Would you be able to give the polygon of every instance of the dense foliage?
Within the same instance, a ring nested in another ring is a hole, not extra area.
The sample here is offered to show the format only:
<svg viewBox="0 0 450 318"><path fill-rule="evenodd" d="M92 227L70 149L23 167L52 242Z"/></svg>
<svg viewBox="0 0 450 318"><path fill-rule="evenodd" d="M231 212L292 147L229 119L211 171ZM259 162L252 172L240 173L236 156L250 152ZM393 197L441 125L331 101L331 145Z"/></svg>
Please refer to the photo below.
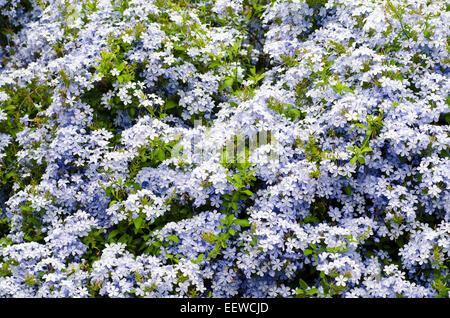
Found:
<svg viewBox="0 0 450 318"><path fill-rule="evenodd" d="M442 0L181 0L0 0L0 297L449 297L450 217L449 4Z"/></svg>

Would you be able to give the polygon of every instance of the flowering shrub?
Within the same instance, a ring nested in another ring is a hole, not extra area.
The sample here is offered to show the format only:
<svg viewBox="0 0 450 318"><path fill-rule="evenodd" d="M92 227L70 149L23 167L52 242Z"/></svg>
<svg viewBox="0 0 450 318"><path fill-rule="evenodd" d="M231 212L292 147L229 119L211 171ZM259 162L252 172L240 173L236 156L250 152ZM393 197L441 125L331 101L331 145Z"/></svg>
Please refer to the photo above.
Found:
<svg viewBox="0 0 450 318"><path fill-rule="evenodd" d="M155 0L0 0L0 265L0 297L448 297L450 241L449 78L449 4L440 0L251 0L215 1L183 0L174 2Z"/></svg>

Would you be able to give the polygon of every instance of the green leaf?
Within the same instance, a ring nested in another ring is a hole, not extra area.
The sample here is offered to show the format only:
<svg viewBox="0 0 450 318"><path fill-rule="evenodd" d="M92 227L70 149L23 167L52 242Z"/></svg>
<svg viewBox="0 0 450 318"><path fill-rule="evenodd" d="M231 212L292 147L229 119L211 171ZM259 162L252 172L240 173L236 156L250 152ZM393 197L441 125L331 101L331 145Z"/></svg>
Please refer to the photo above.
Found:
<svg viewBox="0 0 450 318"><path fill-rule="evenodd" d="M221 91L227 87L230 87L231 88L234 82L234 78L230 77L226 77L228 78L225 78L221 86L220 87L219 91Z"/></svg>
<svg viewBox="0 0 450 318"><path fill-rule="evenodd" d="M178 106L176 102L174 100L170 99L168 99L165 105L165 107L168 111L168 109L176 108Z"/></svg>
<svg viewBox="0 0 450 318"><path fill-rule="evenodd" d="M165 153L163 149L160 148L155 151L155 155L159 161L164 161L166 157Z"/></svg>
<svg viewBox="0 0 450 318"><path fill-rule="evenodd" d="M358 156L357 159L360 164L364 164L365 162L365 158L360 156Z"/></svg>
<svg viewBox="0 0 450 318"><path fill-rule="evenodd" d="M140 216L135 219L133 219L134 227L135 225L135 229L134 231L136 235L140 229L141 229L143 224L144 224L144 217L142 216Z"/></svg>
<svg viewBox="0 0 450 318"><path fill-rule="evenodd" d="M232 201L237 202L239 198L239 192L234 192L231 199Z"/></svg>
<svg viewBox="0 0 450 318"><path fill-rule="evenodd" d="M110 200L109 207L110 207L114 204L118 202L117 200L112 200L111 202Z"/></svg>
<svg viewBox="0 0 450 318"><path fill-rule="evenodd" d="M129 238L129 235L125 233L126 234L124 234L119 238L118 242L121 243L127 243Z"/></svg>
<svg viewBox="0 0 450 318"><path fill-rule="evenodd" d="M316 293L317 293L317 288L311 288L311 290L310 288L306 294L308 295L312 295Z"/></svg>
<svg viewBox="0 0 450 318"><path fill-rule="evenodd" d="M225 224L229 226L229 225L233 224L234 216L233 214L230 214L226 216L225 219Z"/></svg>
<svg viewBox="0 0 450 318"><path fill-rule="evenodd" d="M185 52L187 49L188 48L182 45L180 47L179 45L175 45L174 44L173 49L178 51Z"/></svg>
<svg viewBox="0 0 450 318"><path fill-rule="evenodd" d="M108 236L108 241L111 242L112 240L116 235L120 233L120 231L116 229L116 230L111 231L109 235Z"/></svg>
<svg viewBox="0 0 450 318"><path fill-rule="evenodd" d="M305 249L304 251L304 255L307 256L311 254L312 254L312 250L310 249Z"/></svg>
<svg viewBox="0 0 450 318"><path fill-rule="evenodd" d="M330 288L328 282L324 276L321 281L321 284L323 289L325 293L326 294L327 294Z"/></svg>
<svg viewBox="0 0 450 318"><path fill-rule="evenodd" d="M162 245L162 243L158 241L156 241L151 244L156 247L161 247Z"/></svg>
<svg viewBox="0 0 450 318"><path fill-rule="evenodd" d="M356 156L354 157L350 160L350 163L352 166L356 163L357 157Z"/></svg>
<svg viewBox="0 0 450 318"><path fill-rule="evenodd" d="M234 173L233 178L238 185L242 184L242 180L240 175L239 174L235 174Z"/></svg>
<svg viewBox="0 0 450 318"><path fill-rule="evenodd" d="M304 280L300 278L299 281L299 283L302 288L302 289L306 290L309 286L308 285Z"/></svg>
<svg viewBox="0 0 450 318"><path fill-rule="evenodd" d="M175 235L170 235L166 238L176 243L179 243L179 238Z"/></svg>
<svg viewBox="0 0 450 318"><path fill-rule="evenodd" d="M241 226L242 227L248 227L250 226L250 222L246 219L234 219L233 223Z"/></svg>
<svg viewBox="0 0 450 318"><path fill-rule="evenodd" d="M23 205L19 207L21 208L20 209L24 212L32 212L33 209L29 206Z"/></svg>
<svg viewBox="0 0 450 318"><path fill-rule="evenodd" d="M304 293L305 292L301 289L297 289L296 292L297 295L303 295Z"/></svg>
<svg viewBox="0 0 450 318"><path fill-rule="evenodd" d="M361 153L367 152L371 152L374 150L372 148L368 147L363 147L365 148L361 149Z"/></svg>
<svg viewBox="0 0 450 318"><path fill-rule="evenodd" d="M352 191L350 185L348 185L342 188L347 195L351 195L352 193Z"/></svg>
<svg viewBox="0 0 450 318"><path fill-rule="evenodd" d="M450 111L448 114L447 112L444 116L444 120L447 125L450 125Z"/></svg>
<svg viewBox="0 0 450 318"><path fill-rule="evenodd" d="M12 172L7 173L5 177L7 178L5 179L8 179L13 177L17 174L16 173L15 171L10 171Z"/></svg>

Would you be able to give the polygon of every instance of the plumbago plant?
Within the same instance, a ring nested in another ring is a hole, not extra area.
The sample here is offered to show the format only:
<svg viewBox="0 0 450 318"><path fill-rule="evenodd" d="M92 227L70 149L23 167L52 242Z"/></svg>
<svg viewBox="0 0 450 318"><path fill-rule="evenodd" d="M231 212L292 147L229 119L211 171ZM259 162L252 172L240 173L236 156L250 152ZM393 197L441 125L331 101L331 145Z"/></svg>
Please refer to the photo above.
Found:
<svg viewBox="0 0 450 318"><path fill-rule="evenodd" d="M445 297L449 297L450 205L449 19L450 6L442 0L211 0L160 1L156 0L0 0L0 297Z"/></svg>

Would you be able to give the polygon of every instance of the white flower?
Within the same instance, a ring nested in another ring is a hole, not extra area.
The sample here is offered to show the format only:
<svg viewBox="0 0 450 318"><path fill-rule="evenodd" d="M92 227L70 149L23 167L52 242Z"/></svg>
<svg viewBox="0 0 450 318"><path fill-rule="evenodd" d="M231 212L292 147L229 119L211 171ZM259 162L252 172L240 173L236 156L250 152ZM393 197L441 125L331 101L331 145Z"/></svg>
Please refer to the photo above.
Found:
<svg viewBox="0 0 450 318"><path fill-rule="evenodd" d="M342 287L346 286L346 284L347 278L342 275L340 275L336 278L336 282L337 286L342 286Z"/></svg>
<svg viewBox="0 0 450 318"><path fill-rule="evenodd" d="M122 39L125 43L130 44L131 44L134 38L133 37L133 36L126 34L122 36Z"/></svg>
<svg viewBox="0 0 450 318"><path fill-rule="evenodd" d="M114 67L111 71L111 75L116 76L118 76L121 72L115 68Z"/></svg>

